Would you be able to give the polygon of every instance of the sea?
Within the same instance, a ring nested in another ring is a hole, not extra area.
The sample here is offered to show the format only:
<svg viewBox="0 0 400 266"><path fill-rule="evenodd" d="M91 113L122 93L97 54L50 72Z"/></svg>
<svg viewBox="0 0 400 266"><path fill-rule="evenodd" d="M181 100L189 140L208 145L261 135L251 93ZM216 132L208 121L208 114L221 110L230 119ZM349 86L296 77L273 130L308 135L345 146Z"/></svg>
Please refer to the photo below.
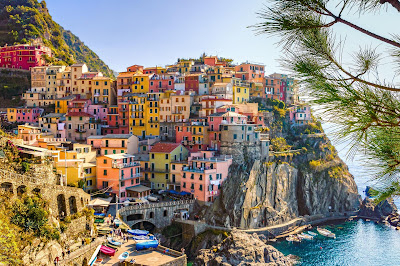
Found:
<svg viewBox="0 0 400 266"><path fill-rule="evenodd" d="M394 266L400 266L400 231L397 231L393 228L372 222L373 221L355 220L357 221L333 223L324 226L329 230L336 234L336 240L318 235L315 240L309 241L304 240L300 243L290 243L286 241L277 242L273 244L277 249L286 255L291 254L299 257L299 265L338 265L342 266L353 265L367 266L371 265ZM366 186L375 184L374 182L362 154L349 155L350 141L335 140L333 133L336 125L329 123L324 123L323 126L325 132L336 148L340 157L348 166L350 173L353 175L358 188L359 193L364 199ZM400 201L398 198L394 200L398 208L400 206Z"/></svg>

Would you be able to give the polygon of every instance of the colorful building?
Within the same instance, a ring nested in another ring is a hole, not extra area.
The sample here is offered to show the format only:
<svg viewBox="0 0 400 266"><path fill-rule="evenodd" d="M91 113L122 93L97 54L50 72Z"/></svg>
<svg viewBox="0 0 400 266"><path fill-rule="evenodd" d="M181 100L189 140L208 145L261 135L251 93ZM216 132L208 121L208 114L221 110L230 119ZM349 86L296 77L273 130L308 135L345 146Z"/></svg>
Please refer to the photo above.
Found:
<svg viewBox="0 0 400 266"><path fill-rule="evenodd" d="M42 66L46 64L46 57L52 57L51 49L45 46L41 45L36 45L21 44L12 46L7 46L0 47L0 67L5 68L17 69L21 69L28 70L33 67Z"/></svg>
<svg viewBox="0 0 400 266"><path fill-rule="evenodd" d="M136 161L133 155L123 153L125 154L114 154L101 156L97 157L97 189L102 189L109 188L111 193L117 195L122 202L129 198L142 198L147 197L150 193L150 188L147 188L143 191L138 192L137 189L140 188L140 178L141 174L140 169L140 163Z"/></svg>
<svg viewBox="0 0 400 266"><path fill-rule="evenodd" d="M151 188L156 189L165 189L171 180L171 163L176 162L186 161L188 154L188 150L184 146L179 143L158 143L153 145L149 153L149 162L148 167L143 170L150 175L149 178L151 184Z"/></svg>
<svg viewBox="0 0 400 266"><path fill-rule="evenodd" d="M138 137L130 134L108 134L106 135L92 136L88 137L87 142L89 144L96 150L98 155L122 154L125 153L130 154L134 154L138 153L139 142Z"/></svg>
<svg viewBox="0 0 400 266"><path fill-rule="evenodd" d="M209 146L208 131L208 124L205 122L200 122L192 121L188 123L183 123L183 125L176 126L176 143L180 143L184 145L190 152L197 152L202 150L206 150Z"/></svg>
<svg viewBox="0 0 400 266"><path fill-rule="evenodd" d="M232 156L222 155L217 157L213 151L203 151L196 153L192 153L188 160L188 164L182 168L183 174L181 181L181 191L185 191L193 194L196 199L203 202L213 202L220 194L223 183L228 176L229 168L232 163Z"/></svg>
<svg viewBox="0 0 400 266"><path fill-rule="evenodd" d="M38 123L38 119L44 111L44 109L37 107L19 107L15 108L7 108L7 118L9 122L13 122L28 123L33 124Z"/></svg>

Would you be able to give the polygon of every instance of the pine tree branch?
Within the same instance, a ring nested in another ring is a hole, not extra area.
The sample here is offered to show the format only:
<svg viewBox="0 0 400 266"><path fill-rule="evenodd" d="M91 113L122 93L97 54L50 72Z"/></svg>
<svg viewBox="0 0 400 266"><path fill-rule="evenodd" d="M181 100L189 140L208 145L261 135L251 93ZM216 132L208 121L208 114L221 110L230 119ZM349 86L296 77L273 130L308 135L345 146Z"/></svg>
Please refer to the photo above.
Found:
<svg viewBox="0 0 400 266"><path fill-rule="evenodd" d="M397 9L398 12L400 12L400 2L396 0L381 0L379 1L381 5L382 4L388 3L394 7L396 9Z"/></svg>
<svg viewBox="0 0 400 266"><path fill-rule="evenodd" d="M318 14L332 17L334 20L332 24L332 25L338 22L342 23L365 34L369 36L396 47L400 48L400 43L394 41L374 33L358 26L346 20L341 18L341 14L338 16L334 14L324 6L320 6L320 8L326 12L326 14L314 8L307 4L307 8L314 12L318 13ZM399 5L399 9L400 7L400 3L396 0L382 0L380 1L393 2L397 2ZM342 9L341 12L339 13L342 13Z"/></svg>

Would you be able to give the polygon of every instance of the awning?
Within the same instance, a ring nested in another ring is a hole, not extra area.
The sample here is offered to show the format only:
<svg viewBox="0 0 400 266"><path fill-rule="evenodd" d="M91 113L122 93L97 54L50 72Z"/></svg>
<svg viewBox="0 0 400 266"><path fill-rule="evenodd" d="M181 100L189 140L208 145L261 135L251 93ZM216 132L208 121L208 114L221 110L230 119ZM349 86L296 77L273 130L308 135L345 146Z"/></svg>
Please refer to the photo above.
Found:
<svg viewBox="0 0 400 266"><path fill-rule="evenodd" d="M97 198L92 200L91 200L88 205L90 206L94 206L107 207L109 206L112 199L113 198Z"/></svg>
<svg viewBox="0 0 400 266"><path fill-rule="evenodd" d="M151 188L141 185L136 185L138 186L129 187L125 189L127 190L140 193L142 192L151 190Z"/></svg>

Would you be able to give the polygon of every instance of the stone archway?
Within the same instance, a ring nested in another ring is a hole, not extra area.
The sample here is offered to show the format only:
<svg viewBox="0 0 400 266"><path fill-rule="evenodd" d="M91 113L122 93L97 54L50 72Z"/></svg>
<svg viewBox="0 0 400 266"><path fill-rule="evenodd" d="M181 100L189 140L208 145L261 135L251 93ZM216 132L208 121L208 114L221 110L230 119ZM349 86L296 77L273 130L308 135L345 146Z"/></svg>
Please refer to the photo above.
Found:
<svg viewBox="0 0 400 266"><path fill-rule="evenodd" d="M156 226L152 223L148 221L142 221L132 225L131 228L134 229L140 229L144 230L142 229L149 231L149 232L153 232L156 228Z"/></svg>
<svg viewBox="0 0 400 266"><path fill-rule="evenodd" d="M67 215L67 210L66 205L65 198L64 194L59 194L57 197L58 213L61 218L62 218Z"/></svg>
<svg viewBox="0 0 400 266"><path fill-rule="evenodd" d="M6 182L2 183L0 189L1 187L1 191L13 194L13 184L9 182Z"/></svg>
<svg viewBox="0 0 400 266"><path fill-rule="evenodd" d="M75 196L70 196L68 201L69 203L70 215L77 213L77 204Z"/></svg>
<svg viewBox="0 0 400 266"><path fill-rule="evenodd" d="M17 194L19 197L23 195L23 194L27 192L27 189L25 185L22 185L18 187L17 190Z"/></svg>

